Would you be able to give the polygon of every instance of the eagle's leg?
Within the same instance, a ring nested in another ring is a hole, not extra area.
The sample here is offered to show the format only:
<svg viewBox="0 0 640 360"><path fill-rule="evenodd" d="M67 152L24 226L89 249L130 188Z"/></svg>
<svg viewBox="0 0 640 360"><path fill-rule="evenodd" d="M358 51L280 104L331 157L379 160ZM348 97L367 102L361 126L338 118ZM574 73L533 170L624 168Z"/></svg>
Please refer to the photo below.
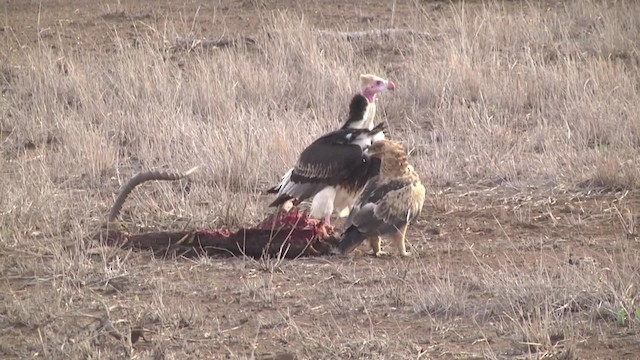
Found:
<svg viewBox="0 0 640 360"><path fill-rule="evenodd" d="M372 248L372 252L376 257L380 257L386 255L387 255L387 253L382 251L381 248L381 238L378 236L373 236L369 238L368 239L369 243L371 248Z"/></svg>
<svg viewBox="0 0 640 360"><path fill-rule="evenodd" d="M393 242L396 247L398 250L399 255L403 256L404 257L412 255L411 254L411 253L406 251L406 246L405 241L408 224L406 224L399 228L398 230L393 236Z"/></svg>

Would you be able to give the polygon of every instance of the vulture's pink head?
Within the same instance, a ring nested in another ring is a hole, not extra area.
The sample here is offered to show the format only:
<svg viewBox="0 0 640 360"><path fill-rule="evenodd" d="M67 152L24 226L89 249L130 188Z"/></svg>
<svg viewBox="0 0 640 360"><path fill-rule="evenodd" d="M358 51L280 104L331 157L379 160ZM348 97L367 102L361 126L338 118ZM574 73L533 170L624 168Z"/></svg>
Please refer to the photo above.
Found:
<svg viewBox="0 0 640 360"><path fill-rule="evenodd" d="M378 93L384 92L388 90L395 90L395 85L392 81L384 79L375 75L371 74L364 74L360 76L361 92L363 96L364 96L371 102L375 101L375 98Z"/></svg>

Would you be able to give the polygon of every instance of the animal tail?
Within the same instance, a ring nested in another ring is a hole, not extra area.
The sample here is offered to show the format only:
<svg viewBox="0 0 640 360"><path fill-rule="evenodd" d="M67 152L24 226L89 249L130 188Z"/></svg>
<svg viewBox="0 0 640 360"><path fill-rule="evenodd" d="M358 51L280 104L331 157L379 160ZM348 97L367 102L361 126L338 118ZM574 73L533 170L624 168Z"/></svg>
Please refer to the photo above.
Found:
<svg viewBox="0 0 640 360"><path fill-rule="evenodd" d="M139 173L129 180L121 189L113 205L110 210L108 217L108 222L112 222L116 220L121 210L128 195L133 191L135 187L145 182L155 180L177 180L185 177L196 171L199 167L197 166L183 173L169 172L162 172L150 171Z"/></svg>
<svg viewBox="0 0 640 360"><path fill-rule="evenodd" d="M360 245L365 239L364 234L359 231L356 226L351 226L344 231L341 239L337 246L337 250L342 254L346 254L352 251Z"/></svg>

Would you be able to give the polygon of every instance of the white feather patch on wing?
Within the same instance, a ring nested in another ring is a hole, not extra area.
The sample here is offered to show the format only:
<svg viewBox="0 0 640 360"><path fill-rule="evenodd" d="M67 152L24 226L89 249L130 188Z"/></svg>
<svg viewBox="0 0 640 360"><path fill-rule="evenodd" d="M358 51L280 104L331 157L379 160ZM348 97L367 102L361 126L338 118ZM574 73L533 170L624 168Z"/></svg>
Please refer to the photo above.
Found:
<svg viewBox="0 0 640 360"><path fill-rule="evenodd" d="M331 186L328 186L322 190L315 195L312 201L310 214L312 218L319 219L323 219L328 216L332 214L334 207L334 203L336 196L337 191L335 187Z"/></svg>
<svg viewBox="0 0 640 360"><path fill-rule="evenodd" d="M376 134L375 134L372 139L372 142L380 141L385 139L385 136L384 132L380 132Z"/></svg>
<svg viewBox="0 0 640 360"><path fill-rule="evenodd" d="M291 168L282 176L281 181L277 187L280 194L281 194L286 184L290 182L290 179L294 168Z"/></svg>
<svg viewBox="0 0 640 360"><path fill-rule="evenodd" d="M279 194L286 194L290 196L296 196L291 194L295 193L294 192L294 188L295 189L301 186L303 186L306 184L301 184L290 181L290 174L287 180L280 189Z"/></svg>
<svg viewBox="0 0 640 360"><path fill-rule="evenodd" d="M355 140L356 141L351 142L352 144L360 146L363 150L368 148L372 143L372 136L368 134L363 134L358 136Z"/></svg>

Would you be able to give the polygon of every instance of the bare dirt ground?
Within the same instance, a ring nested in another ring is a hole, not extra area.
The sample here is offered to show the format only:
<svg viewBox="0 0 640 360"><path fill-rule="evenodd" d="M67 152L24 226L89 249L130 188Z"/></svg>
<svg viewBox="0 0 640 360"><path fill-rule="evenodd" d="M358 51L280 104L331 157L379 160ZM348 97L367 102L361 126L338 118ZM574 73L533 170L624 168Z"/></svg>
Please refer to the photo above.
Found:
<svg viewBox="0 0 640 360"><path fill-rule="evenodd" d="M639 6L615 2L465 3L405 1L214 1L13 1L1 2L0 99L0 215L0 354L2 358L96 358L423 359L636 359L640 353L640 241L636 226L640 209L640 145ZM414 162L429 190L423 214L409 232L412 258L375 258L359 252L349 257L323 257L292 260L231 258L159 259L150 254L102 247L90 241L122 182L144 168L184 169L204 163L206 168L189 182L142 185L127 202L124 218L132 230L233 227L255 223L267 215L265 190L291 164L304 144L339 123L360 72L376 72L396 81L398 92L381 96L378 117L390 123L391 135L412 149ZM391 28L412 29L416 33L392 38L375 37L348 41L312 37L319 31L354 31ZM231 47L209 46L207 40L237 40Z"/></svg>

